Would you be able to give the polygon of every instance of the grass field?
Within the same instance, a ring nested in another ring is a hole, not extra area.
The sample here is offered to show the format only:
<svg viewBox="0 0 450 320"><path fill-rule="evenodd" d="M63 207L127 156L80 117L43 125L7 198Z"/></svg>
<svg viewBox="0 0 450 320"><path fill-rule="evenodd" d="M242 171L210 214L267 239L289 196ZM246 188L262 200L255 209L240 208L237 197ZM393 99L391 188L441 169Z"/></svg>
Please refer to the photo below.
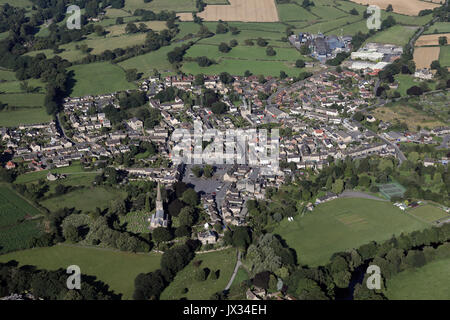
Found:
<svg viewBox="0 0 450 320"><path fill-rule="evenodd" d="M31 205L15 192L7 186L3 185L0 185L0 254L8 251L17 250L27 247L28 243L34 236L38 236L42 231L37 220L29 220L33 217L35 217L41 214L41 212Z"/></svg>
<svg viewBox="0 0 450 320"><path fill-rule="evenodd" d="M405 122L410 130L416 131L418 126L432 128L439 126L445 125L445 123L436 118L433 113L426 112L418 110L404 104L399 103L392 106L386 106L380 107L374 110L372 114L378 119L383 121L387 121L392 123L396 121Z"/></svg>
<svg viewBox="0 0 450 320"><path fill-rule="evenodd" d="M299 263L314 266L327 263L332 254L339 251L343 251L358 247L373 240L378 241L386 240L394 234L398 235L402 232L409 232L427 227L428 225L405 214L390 203L375 200L346 198L334 200L317 206L312 212L303 217L297 217L292 223L284 219L272 233L278 234L284 239L290 247L296 250Z"/></svg>
<svg viewBox="0 0 450 320"><path fill-rule="evenodd" d="M61 196L55 197L42 201L41 205L53 211L66 207L69 208L73 208L73 207L86 213L95 211L97 207L103 209L109 206L110 202L124 196L124 193L116 190L108 189L101 187L92 187L73 191Z"/></svg>
<svg viewBox="0 0 450 320"><path fill-rule="evenodd" d="M119 67L106 62L101 63L94 63L86 65L79 65L69 68L69 71L73 71L75 82L70 96L75 97L90 95L95 95L137 88L135 84L127 82L125 78L125 72Z"/></svg>
<svg viewBox="0 0 450 320"><path fill-rule="evenodd" d="M435 206L431 205L424 205L417 208L411 209L407 212L425 221L430 223L438 220L445 217L450 216L450 215L443 210Z"/></svg>
<svg viewBox="0 0 450 320"><path fill-rule="evenodd" d="M172 45L170 46L163 47L156 51L151 52L146 54L131 58L117 64L124 69L131 69L135 68L139 70L138 71L143 73L143 76L150 76L150 74L155 68L163 74L167 73L168 70L170 74L174 69L167 59L167 53L169 52L179 45Z"/></svg>
<svg viewBox="0 0 450 320"><path fill-rule="evenodd" d="M172 283L165 289L161 295L161 300L173 300L182 298L186 298L190 300L207 300L215 293L224 290L231 277L236 261L236 249L226 249L228 250L202 254L197 254L193 261L176 275L176 276ZM194 277L196 268L192 263L197 260L201 260L202 262L199 268L208 268L212 271L220 270L220 277L216 280L211 280L210 276L204 281L197 281ZM184 288L188 288L188 292L185 294L181 293Z"/></svg>
<svg viewBox="0 0 450 320"><path fill-rule="evenodd" d="M436 22L436 23L429 27L429 29L424 32L424 34L428 34L443 33L449 33L450 31L450 24L445 22Z"/></svg>
<svg viewBox="0 0 450 320"><path fill-rule="evenodd" d="M398 45L403 46L408 43L410 39L414 34L418 27L403 26L399 25L394 26L389 28L383 31L378 32L367 40L366 43L371 42L386 43Z"/></svg>
<svg viewBox="0 0 450 320"><path fill-rule="evenodd" d="M3 103L7 103L9 106L20 107L35 107L44 106L45 96L44 94L25 93L13 94L9 94L3 93L5 94L0 94L0 99Z"/></svg>
<svg viewBox="0 0 450 320"><path fill-rule="evenodd" d="M0 5L3 5L7 3L11 5L12 6L24 8L31 8L33 4L32 3L31 1L27 0L0 0Z"/></svg>
<svg viewBox="0 0 450 320"><path fill-rule="evenodd" d="M40 268L51 270L55 270L59 268L65 269L69 266L74 264L79 266L82 274L92 275L109 285L111 289L118 293L123 293L123 299L131 299L134 288L134 279L140 273L146 273L156 270L160 265L160 255L154 254L137 254L94 248L87 248L62 245L52 247L31 249L12 253L0 256L0 262L6 262L12 260L16 260L22 265L34 265Z"/></svg>
<svg viewBox="0 0 450 320"><path fill-rule="evenodd" d="M441 66L445 66L450 67L450 47L448 44L447 46L443 46L440 50L439 61L441 65Z"/></svg>
<svg viewBox="0 0 450 320"><path fill-rule="evenodd" d="M0 111L0 127L16 127L20 125L30 124L45 123L51 121L52 116L48 115L44 107L40 107L38 108L19 108L15 110ZM0 95L0 101L2 101Z"/></svg>
<svg viewBox="0 0 450 320"><path fill-rule="evenodd" d="M403 271L387 281L385 295L391 300L450 300L450 288L449 284L450 274L450 259L444 259L431 262L419 269Z"/></svg>
<svg viewBox="0 0 450 320"><path fill-rule="evenodd" d="M0 80L7 81L13 81L17 80L15 76L15 73L12 71L1 69L0 70Z"/></svg>

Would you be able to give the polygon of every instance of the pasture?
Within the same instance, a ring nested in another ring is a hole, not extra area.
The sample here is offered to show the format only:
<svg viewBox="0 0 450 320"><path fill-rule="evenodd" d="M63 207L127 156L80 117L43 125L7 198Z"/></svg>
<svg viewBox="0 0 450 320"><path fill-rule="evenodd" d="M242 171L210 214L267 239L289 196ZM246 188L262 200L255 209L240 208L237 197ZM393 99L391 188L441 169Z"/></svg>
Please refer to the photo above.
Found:
<svg viewBox="0 0 450 320"><path fill-rule="evenodd" d="M425 34L432 34L445 33L449 33L450 31L450 24L445 22L437 22L435 23L429 27L430 28L423 33Z"/></svg>
<svg viewBox="0 0 450 320"><path fill-rule="evenodd" d="M69 208L75 208L86 213L95 211L96 208L104 209L109 206L112 201L124 197L125 193L114 189L99 187L90 187L76 190L63 195L62 196L52 197L41 202L40 204L51 211L55 211L66 207Z"/></svg>
<svg viewBox="0 0 450 320"><path fill-rule="evenodd" d="M16 260L22 265L34 265L40 268L50 270L65 269L69 266L74 264L79 266L82 274L95 276L100 280L109 285L111 290L118 294L123 294L122 299L132 299L135 277L140 273L147 273L155 270L159 268L160 264L161 255L157 254L137 254L111 250L107 249L71 246L62 244L57 246L42 248L38 248L15 252L0 256L0 262L7 262L11 260Z"/></svg>
<svg viewBox="0 0 450 320"><path fill-rule="evenodd" d="M131 89L136 89L136 85L132 83L127 82L125 78L125 72L120 67L107 62L102 62L98 63L94 63L83 65L77 65L69 68L68 71L73 71L74 75L73 79L71 97L77 97L89 95L95 95Z"/></svg>
<svg viewBox="0 0 450 320"><path fill-rule="evenodd" d="M416 269L407 270L399 273L392 278L387 280L385 294L390 300L450 300L450 288L449 284L450 274L450 259L444 259L442 260L432 261L424 266Z"/></svg>
<svg viewBox="0 0 450 320"><path fill-rule="evenodd" d="M31 108L17 108L13 110L8 110L0 111L0 127L16 127L20 125L35 124L42 123L46 123L52 120L52 116L48 115L44 107L33 107ZM0 95L0 101L3 102L2 98Z"/></svg>
<svg viewBox="0 0 450 320"><path fill-rule="evenodd" d="M195 0L153 0L148 3L144 3L143 0L126 0L123 10L133 14L136 9L143 9L150 10L155 12L159 12L164 10L168 11L183 12L192 12L197 11L195 5Z"/></svg>
<svg viewBox="0 0 450 320"><path fill-rule="evenodd" d="M428 205L422 205L416 208L410 209L409 208L408 213L412 215L429 223L431 223L446 217L450 218L450 215L440 208L436 206L427 204Z"/></svg>
<svg viewBox="0 0 450 320"><path fill-rule="evenodd" d="M420 11L427 9L433 9L440 6L440 4L430 3L432 2L426 2L418 0L350 0L353 2L365 5L375 5L379 7L383 10L387 8L389 4L391 4L394 12L406 15L417 16Z"/></svg>
<svg viewBox="0 0 450 320"><path fill-rule="evenodd" d="M395 25L383 31L378 32L367 40L366 39L366 43L373 42L391 44L402 46L406 45L419 27L404 26L400 25Z"/></svg>
<svg viewBox="0 0 450 320"><path fill-rule="evenodd" d="M389 239L393 234L397 235L425 228L429 225L406 214L388 202L365 199L344 198L334 200L317 206L314 210L303 217L297 216L293 222L284 220L273 230L273 234L278 234L287 242L288 246L296 251L299 263L314 266L326 264L333 253L341 251L351 250L371 241L383 241Z"/></svg>
<svg viewBox="0 0 450 320"><path fill-rule="evenodd" d="M0 254L11 251L26 248L33 237L41 234L42 230L39 221L34 219L42 213L33 206L8 186L4 185L0 185Z"/></svg>
<svg viewBox="0 0 450 320"><path fill-rule="evenodd" d="M230 279L236 263L236 249L228 249L226 250L201 254L197 254L191 263L178 273L175 278L165 290L161 293L161 300L175 300L183 298L186 298L190 300L208 300L214 293L223 291ZM205 281L199 281L195 279L195 274L198 269L194 265L194 261L202 261L198 268L209 268L213 272L220 269L219 279L213 281L210 274ZM189 289L187 293L181 292L185 288Z"/></svg>
<svg viewBox="0 0 450 320"><path fill-rule="evenodd" d="M440 61L441 66L445 66L450 67L450 46L443 46L445 47L441 47L439 58L439 63Z"/></svg>
<svg viewBox="0 0 450 320"><path fill-rule="evenodd" d="M439 60L440 52L440 47L416 47L418 48L414 48L414 52L413 57L417 69L430 68L431 62L437 60Z"/></svg>

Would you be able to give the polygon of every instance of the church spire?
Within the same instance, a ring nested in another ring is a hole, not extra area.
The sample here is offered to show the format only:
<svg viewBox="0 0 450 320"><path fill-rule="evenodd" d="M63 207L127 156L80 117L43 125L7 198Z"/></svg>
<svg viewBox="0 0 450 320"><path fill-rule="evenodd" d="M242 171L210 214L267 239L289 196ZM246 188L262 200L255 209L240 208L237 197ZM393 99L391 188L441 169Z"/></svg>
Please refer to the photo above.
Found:
<svg viewBox="0 0 450 320"><path fill-rule="evenodd" d="M160 182L158 182L157 189L157 197L156 201L160 202L162 201L161 196L161 191Z"/></svg>

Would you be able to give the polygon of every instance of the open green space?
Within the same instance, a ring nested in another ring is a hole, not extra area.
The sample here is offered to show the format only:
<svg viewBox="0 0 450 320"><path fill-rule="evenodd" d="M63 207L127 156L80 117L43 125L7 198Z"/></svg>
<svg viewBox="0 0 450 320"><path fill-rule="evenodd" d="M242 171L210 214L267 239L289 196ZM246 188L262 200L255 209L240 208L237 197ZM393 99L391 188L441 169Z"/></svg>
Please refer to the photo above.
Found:
<svg viewBox="0 0 450 320"><path fill-rule="evenodd" d="M448 46L441 46L440 49L439 61L442 67L443 66L450 67L450 45L446 45Z"/></svg>
<svg viewBox="0 0 450 320"><path fill-rule="evenodd" d="M417 27L404 26L400 25L395 25L385 30L378 32L371 37L367 39L366 43L372 42L392 44L402 46L406 45L417 30Z"/></svg>
<svg viewBox="0 0 450 320"><path fill-rule="evenodd" d="M107 62L102 62L100 63L93 63L85 65L77 65L69 68L69 71L73 71L75 82L70 96L75 97L90 95L96 95L137 88L135 84L127 82L125 78L125 72L119 67Z"/></svg>
<svg viewBox="0 0 450 320"><path fill-rule="evenodd" d="M0 80L5 81L12 81L17 80L13 71L2 69L0 69Z"/></svg>
<svg viewBox="0 0 450 320"><path fill-rule="evenodd" d="M29 203L8 186L4 185L0 185L0 254L5 252L22 249L27 247L29 242L34 236L38 236L42 231L38 220L31 220L40 215L41 212Z"/></svg>
<svg viewBox="0 0 450 320"><path fill-rule="evenodd" d="M52 120L52 116L47 114L45 108L41 107L36 108L20 108L13 110L5 110L0 112L0 127L16 127L20 125L46 123Z"/></svg>
<svg viewBox="0 0 450 320"><path fill-rule="evenodd" d="M291 248L295 249L300 264L315 266L327 263L333 253L358 247L373 240L382 241L390 238L393 234L397 235L402 232L406 233L425 228L427 224L404 213L389 202L365 199L344 198L346 199L338 199L319 205L311 212L302 217L296 217L294 221L289 223L285 218L272 233L279 234Z"/></svg>
<svg viewBox="0 0 450 320"><path fill-rule="evenodd" d="M97 207L103 209L104 209L110 205L111 201L124 197L125 193L115 189L100 187L91 187L89 188L84 188L73 191L63 195L62 196L52 197L41 202L41 205L47 208L52 212L65 207L70 208L75 208L84 212L93 212Z"/></svg>
<svg viewBox="0 0 450 320"><path fill-rule="evenodd" d="M228 249L226 250L202 254L197 254L191 263L178 273L175 278L166 289L162 292L161 297L162 300L174 300L184 298L191 300L208 300L214 293L223 291L231 278L236 262L236 249ZM194 265L194 261L203 261L198 268L208 268L213 272L220 269L219 279L214 280L211 279L211 273L205 281L198 281L195 277L197 269ZM183 293L184 288L188 289L188 293Z"/></svg>
<svg viewBox="0 0 450 320"><path fill-rule="evenodd" d="M0 256L0 262L7 262L11 260L16 260L22 265L34 265L40 268L51 270L55 270L61 268L65 269L71 265L79 265L82 274L92 275L109 285L114 292L123 294L123 299L131 299L134 289L134 279L140 273L147 273L156 270L160 265L160 260L161 256L158 254L137 254L97 248L89 248L65 245L58 245L52 247L38 248L11 253Z"/></svg>
<svg viewBox="0 0 450 320"><path fill-rule="evenodd" d="M408 210L408 213L413 215L425 221L430 223L446 217L450 217L450 214L447 213L442 209L436 206L426 204L428 205L423 205L413 209Z"/></svg>
<svg viewBox="0 0 450 320"><path fill-rule="evenodd" d="M425 31L424 34L428 34L445 33L449 33L450 31L450 24L447 22L436 22L428 28L429 29Z"/></svg>
<svg viewBox="0 0 450 320"><path fill-rule="evenodd" d="M12 94L5 93L0 95L0 101L6 103L10 106L19 107L36 107L44 105L45 98L45 94L29 93L22 93Z"/></svg>
<svg viewBox="0 0 450 320"><path fill-rule="evenodd" d="M0 0L0 5L3 5L7 3L11 5L12 6L24 8L31 8L33 4L31 1L27 0Z"/></svg>
<svg viewBox="0 0 450 320"><path fill-rule="evenodd" d="M424 266L416 269L403 271L394 276L392 279L387 280L385 294L390 300L450 300L450 288L449 284L450 274L450 259L444 259L442 260L432 261Z"/></svg>

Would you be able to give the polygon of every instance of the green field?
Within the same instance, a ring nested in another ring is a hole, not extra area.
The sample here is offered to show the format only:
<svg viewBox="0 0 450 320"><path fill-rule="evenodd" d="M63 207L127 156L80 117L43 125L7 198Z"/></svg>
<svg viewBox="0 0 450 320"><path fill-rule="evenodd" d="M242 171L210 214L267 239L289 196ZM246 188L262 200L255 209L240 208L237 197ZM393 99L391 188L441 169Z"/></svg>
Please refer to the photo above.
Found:
<svg viewBox="0 0 450 320"><path fill-rule="evenodd" d="M86 65L79 65L69 68L69 71L73 71L75 83L70 96L75 97L90 95L96 95L137 88L135 84L127 82L125 78L125 72L119 67L106 62L101 63L93 63Z"/></svg>
<svg viewBox="0 0 450 320"><path fill-rule="evenodd" d="M49 171L49 170L39 171L26 173L20 175L16 178L15 183L21 184L26 183L36 182L41 179L45 179ZM93 174L89 172L85 172L80 164L75 162L71 166L67 167L57 168L51 170L52 173L67 174L73 175L76 174ZM64 181L63 179L59 181ZM70 178L71 176L67 177Z"/></svg>
<svg viewBox="0 0 450 320"><path fill-rule="evenodd" d="M161 294L161 300L174 300L182 298L186 298L190 300L208 300L214 293L223 291L230 279L234 269L236 261L236 249L226 249L228 250L202 254L197 254L191 263L178 273L173 281ZM210 276L204 281L197 281L194 277L196 268L192 263L197 260L201 260L202 262L199 268L208 268L213 271L220 270L220 277L216 280L211 280ZM184 288L188 288L188 292L185 294L181 293Z"/></svg>
<svg viewBox="0 0 450 320"><path fill-rule="evenodd" d="M82 274L91 275L95 276L100 280L108 284L115 293L123 293L123 299L131 299L134 289L134 279L140 273L146 273L156 270L160 265L160 255L156 254L136 254L97 248L88 248L64 245L59 245L52 247L31 249L12 253L0 256L0 262L6 262L12 260L16 260L22 265L34 265L40 268L51 270L55 270L59 268L65 269L71 265L79 265Z"/></svg>
<svg viewBox="0 0 450 320"><path fill-rule="evenodd" d="M28 0L0 0L0 5L4 5L6 3L10 4L12 6L26 8L31 8L33 4Z"/></svg>
<svg viewBox="0 0 450 320"><path fill-rule="evenodd" d="M52 117L46 113L45 108L42 107L38 108L19 108L15 110L6 110L0 112L0 127L15 127L19 125L31 124L46 123L51 121Z"/></svg>
<svg viewBox="0 0 450 320"><path fill-rule="evenodd" d="M366 43L372 42L392 44L402 46L406 45L414 34L418 27L403 26L399 25L395 25L385 30L378 32L367 40L366 39Z"/></svg>
<svg viewBox="0 0 450 320"><path fill-rule="evenodd" d="M430 223L436 221L445 217L449 217L450 215L440 208L437 207L432 205L424 205L417 208L411 209L407 212L425 221Z"/></svg>
<svg viewBox="0 0 450 320"><path fill-rule="evenodd" d="M119 66L125 69L132 69L136 68L138 71L143 73L143 76L150 76L151 73L155 68L165 75L169 70L169 73L174 71L174 69L167 59L167 53L172 50L179 45L172 45L170 46L163 47L158 50L142 55L131 58L118 63Z"/></svg>
<svg viewBox="0 0 450 320"><path fill-rule="evenodd" d="M6 252L26 248L30 240L41 233L41 229L38 220L29 220L34 217L39 216L41 212L31 205L15 192L7 186L0 185L0 254Z"/></svg>
<svg viewBox="0 0 450 320"><path fill-rule="evenodd" d="M17 80L15 76L15 73L12 71L1 69L0 70L0 80L7 81L13 81Z"/></svg>
<svg viewBox="0 0 450 320"><path fill-rule="evenodd" d="M5 94L0 94L0 101L14 107L39 107L44 106L45 94L23 93L7 93L9 94L3 93Z"/></svg>
<svg viewBox="0 0 450 320"><path fill-rule="evenodd" d="M441 66L445 66L450 67L450 45L446 45L448 46L441 46L440 50L439 61L441 65Z"/></svg>
<svg viewBox="0 0 450 320"><path fill-rule="evenodd" d="M391 300L450 300L450 288L449 284L450 274L450 259L444 259L431 262L420 268L413 270L406 270L396 275L387 281L385 295Z"/></svg>
<svg viewBox="0 0 450 320"><path fill-rule="evenodd" d="M423 33L425 34L429 34L442 33L446 33L450 32L450 24L447 22L436 22L434 25L430 26L428 30Z"/></svg>
<svg viewBox="0 0 450 320"><path fill-rule="evenodd" d="M325 264L333 253L358 247L373 240L378 241L386 240L394 234L406 233L425 228L427 224L404 213L389 202L364 199L357 199L348 198L335 200L317 206L312 212L303 217L296 217L294 222L288 222L285 218L273 232L280 235L290 247L296 250L299 263L313 266Z"/></svg>
<svg viewBox="0 0 450 320"><path fill-rule="evenodd" d="M75 208L84 212L93 212L97 207L104 209L110 205L111 201L124 197L124 193L117 190L109 189L101 187L91 187L89 188L84 188L70 192L61 196L55 197L42 201L41 205L47 208L52 212L65 207L70 208Z"/></svg>

